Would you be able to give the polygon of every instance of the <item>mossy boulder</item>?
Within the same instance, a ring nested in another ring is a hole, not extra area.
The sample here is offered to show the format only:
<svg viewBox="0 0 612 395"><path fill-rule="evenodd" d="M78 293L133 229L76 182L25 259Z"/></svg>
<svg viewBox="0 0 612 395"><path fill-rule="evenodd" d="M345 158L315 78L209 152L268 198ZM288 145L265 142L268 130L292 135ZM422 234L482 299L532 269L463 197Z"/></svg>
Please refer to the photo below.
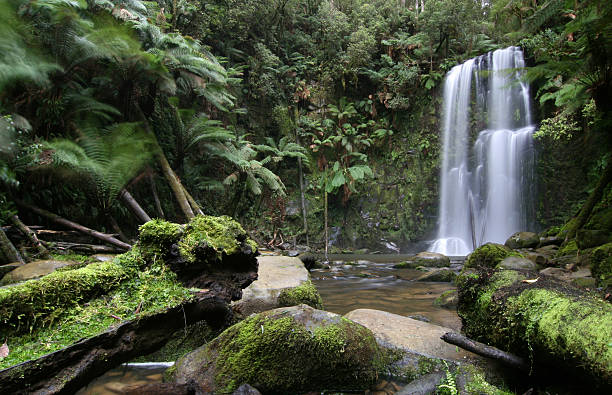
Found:
<svg viewBox="0 0 612 395"><path fill-rule="evenodd" d="M456 278L456 274L453 270L446 268L441 268L439 269L435 269L431 270L416 278L415 281L430 282L451 282Z"/></svg>
<svg viewBox="0 0 612 395"><path fill-rule="evenodd" d="M514 251L507 247L507 246L495 243L488 243L479 247L469 255L464 265L464 268L486 267L493 268L503 260L508 257L513 256L523 258L523 255L518 252Z"/></svg>
<svg viewBox="0 0 612 395"><path fill-rule="evenodd" d="M314 309L305 305L281 308L253 315L226 330L218 337L208 344L186 355L176 362L173 378L179 384L194 380L203 390L218 393L231 393L242 384L249 383L263 393L295 393L328 390L364 390L375 381L383 366L383 356L372 333L364 327L338 315Z"/></svg>
<svg viewBox="0 0 612 395"><path fill-rule="evenodd" d="M422 252L414 256L404 262L394 265L394 268L416 268L420 266L425 267L446 267L450 266L450 258L442 254L431 252Z"/></svg>
<svg viewBox="0 0 612 395"><path fill-rule="evenodd" d="M447 308L452 308L452 309L456 308L458 301L458 294L457 290L448 290L443 293L438 297L434 300L433 304L440 307Z"/></svg>
<svg viewBox="0 0 612 395"><path fill-rule="evenodd" d="M304 283L294 288L283 289L278 297L278 305L282 307L304 304L308 305L316 309L323 309L323 304L322 299L317 289L312 282L309 280Z"/></svg>
<svg viewBox="0 0 612 395"><path fill-rule="evenodd" d="M593 250L591 254L591 272L598 285L604 287L612 287L612 243L608 243Z"/></svg>
<svg viewBox="0 0 612 395"><path fill-rule="evenodd" d="M506 240L505 245L506 246L512 249L529 248L534 248L538 246L540 242L538 234L531 232L516 232Z"/></svg>
<svg viewBox="0 0 612 395"><path fill-rule="evenodd" d="M571 240L560 248L556 253L556 257L558 257L570 255L574 255L574 256L578 254L579 250L576 240Z"/></svg>
<svg viewBox="0 0 612 395"><path fill-rule="evenodd" d="M464 324L462 330L471 338L527 358L532 361L534 372L550 370L560 371L576 380L586 380L608 391L612 382L612 348L610 344L612 337L612 305L578 288L549 276L530 271L481 269L475 273L466 273L457 278L459 294L458 312Z"/></svg>

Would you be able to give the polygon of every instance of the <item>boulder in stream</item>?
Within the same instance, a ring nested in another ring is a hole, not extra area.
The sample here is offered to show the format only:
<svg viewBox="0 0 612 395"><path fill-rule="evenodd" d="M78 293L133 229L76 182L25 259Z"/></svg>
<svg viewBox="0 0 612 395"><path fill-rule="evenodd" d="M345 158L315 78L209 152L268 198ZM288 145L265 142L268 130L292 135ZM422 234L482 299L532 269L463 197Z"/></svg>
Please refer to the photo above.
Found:
<svg viewBox="0 0 612 395"><path fill-rule="evenodd" d="M297 257L277 256L259 256L258 261L258 279L245 288L241 299L233 304L234 310L244 316L280 307L306 304L314 308L322 308L321 298L315 286L310 280L309 274L301 260Z"/></svg>
<svg viewBox="0 0 612 395"><path fill-rule="evenodd" d="M507 246L495 243L486 243L475 250L468 256L463 268L488 267L493 268L504 259L510 256L523 257L521 254L508 248Z"/></svg>
<svg viewBox="0 0 612 395"><path fill-rule="evenodd" d="M394 268L416 268L420 266L427 267L450 267L450 258L445 255L433 252L422 252L410 258L404 262L394 265Z"/></svg>
<svg viewBox="0 0 612 395"><path fill-rule="evenodd" d="M60 260L54 260L38 260L22 265L20 265L9 272L0 280L0 285L5 285L19 282L42 277L56 270L67 266L79 264L79 262Z"/></svg>
<svg viewBox="0 0 612 395"><path fill-rule="evenodd" d="M506 240L505 245L506 246L512 249L532 248L536 248L540 243L540 238L537 233L529 232L516 232Z"/></svg>
<svg viewBox="0 0 612 395"><path fill-rule="evenodd" d="M248 383L263 393L290 393L327 390L364 390L375 381L383 365L383 354L370 330L339 315L314 309L306 305L280 308L253 315L229 328L212 341L179 359L172 369L171 375L176 383L182 384L194 380L205 392L230 393L238 388L241 384Z"/></svg>

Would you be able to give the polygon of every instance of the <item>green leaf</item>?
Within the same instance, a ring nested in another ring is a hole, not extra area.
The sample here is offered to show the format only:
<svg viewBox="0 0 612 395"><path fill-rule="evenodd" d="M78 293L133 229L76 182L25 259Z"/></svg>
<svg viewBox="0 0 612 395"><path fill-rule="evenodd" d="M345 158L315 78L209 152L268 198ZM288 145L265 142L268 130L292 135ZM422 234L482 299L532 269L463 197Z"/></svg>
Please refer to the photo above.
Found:
<svg viewBox="0 0 612 395"><path fill-rule="evenodd" d="M333 188L337 188L345 184L346 182L346 180L342 172L336 172L332 180L331 184Z"/></svg>

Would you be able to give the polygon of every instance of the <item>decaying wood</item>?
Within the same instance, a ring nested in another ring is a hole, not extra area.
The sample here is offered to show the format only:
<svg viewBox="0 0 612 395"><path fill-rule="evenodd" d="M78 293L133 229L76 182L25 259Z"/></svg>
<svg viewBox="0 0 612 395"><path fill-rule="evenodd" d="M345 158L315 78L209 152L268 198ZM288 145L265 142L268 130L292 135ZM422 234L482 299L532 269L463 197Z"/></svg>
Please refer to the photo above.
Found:
<svg viewBox="0 0 612 395"><path fill-rule="evenodd" d="M141 206L126 189L122 189L119 194L121 200L132 212L143 224L151 220L150 216L149 216Z"/></svg>
<svg viewBox="0 0 612 395"><path fill-rule="evenodd" d="M485 357L497 360L510 367L524 371L529 371L530 369L529 365L525 359L515 355L487 345L468 338L456 332L447 332L440 338L444 341L462 348L466 350Z"/></svg>
<svg viewBox="0 0 612 395"><path fill-rule="evenodd" d="M131 245L123 242L107 234L102 233L68 220L45 210L16 199L14 203L28 210L30 210L56 223L78 231L82 233L118 247L127 250L131 248Z"/></svg>
<svg viewBox="0 0 612 395"><path fill-rule="evenodd" d="M48 251L44 245L40 241L37 236L37 234L22 222L17 215L12 215L11 220L13 223L19 230L29 241L38 251L38 256L45 258L49 255Z"/></svg>
<svg viewBox="0 0 612 395"><path fill-rule="evenodd" d="M108 370L141 355L145 355L161 347L176 330L199 321L206 320L211 326L220 327L228 324L232 314L226 300L219 298L212 294L199 294L196 300L169 309L160 313L123 323L96 336L85 339L66 348L27 362L0 371L0 394L29 394L33 393L56 394L72 394L96 377Z"/></svg>
<svg viewBox="0 0 612 395"><path fill-rule="evenodd" d="M6 235L4 230L0 229L0 264L3 259L8 263L13 262L25 263L25 262L18 251Z"/></svg>

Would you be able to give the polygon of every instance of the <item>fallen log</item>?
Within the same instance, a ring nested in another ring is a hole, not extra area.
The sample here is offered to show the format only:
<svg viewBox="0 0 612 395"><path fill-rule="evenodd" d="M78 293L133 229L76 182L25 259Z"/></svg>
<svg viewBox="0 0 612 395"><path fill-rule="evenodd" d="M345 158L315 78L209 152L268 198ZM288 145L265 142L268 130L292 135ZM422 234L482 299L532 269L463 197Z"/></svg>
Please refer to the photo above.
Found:
<svg viewBox="0 0 612 395"><path fill-rule="evenodd" d="M15 200L16 204L24 208L32 211L56 223L78 231L82 233L118 247L127 250L131 248L131 245L123 242L113 237L86 227L61 217L60 216L47 211L19 200Z"/></svg>
<svg viewBox="0 0 612 395"><path fill-rule="evenodd" d="M557 374L561 371L568 379L577 381L588 380L591 386L599 387L603 392L612 388L612 305L583 290L549 276L525 270L503 270L482 268L478 271L467 270L457 278L459 298L458 311L463 323L462 331L469 337L529 359L533 367L533 373L545 375L553 371Z"/></svg>
<svg viewBox="0 0 612 395"><path fill-rule="evenodd" d="M0 229L0 264L5 263L18 262L22 264L25 262L17 250L7 236L4 231Z"/></svg>
<svg viewBox="0 0 612 395"><path fill-rule="evenodd" d="M36 233L22 222L17 215L12 215L11 220L18 229L29 241L38 251L38 255L43 258L47 258L49 255L48 250L43 245L38 238Z"/></svg>
<svg viewBox="0 0 612 395"><path fill-rule="evenodd" d="M145 223L151 220L149 216L142 207L133 197L126 189L122 189L119 194L120 198L123 202L141 222L141 223Z"/></svg>
<svg viewBox="0 0 612 395"><path fill-rule="evenodd" d="M450 344L455 345L473 353L489 358L497 360L510 367L524 371L529 371L530 369L529 365L525 359L515 355L487 345L468 338L456 332L447 332L440 338L444 341Z"/></svg>
<svg viewBox="0 0 612 395"><path fill-rule="evenodd" d="M21 394L41 393L48 394L72 394L96 377L108 370L141 355L145 355L161 347L176 330L199 321L205 320L212 326L219 328L228 324L232 315L226 300L211 294L198 294L197 299L168 309L162 312L123 323L96 336L83 340L68 347L37 359L25 362L0 371L0 393Z"/></svg>

